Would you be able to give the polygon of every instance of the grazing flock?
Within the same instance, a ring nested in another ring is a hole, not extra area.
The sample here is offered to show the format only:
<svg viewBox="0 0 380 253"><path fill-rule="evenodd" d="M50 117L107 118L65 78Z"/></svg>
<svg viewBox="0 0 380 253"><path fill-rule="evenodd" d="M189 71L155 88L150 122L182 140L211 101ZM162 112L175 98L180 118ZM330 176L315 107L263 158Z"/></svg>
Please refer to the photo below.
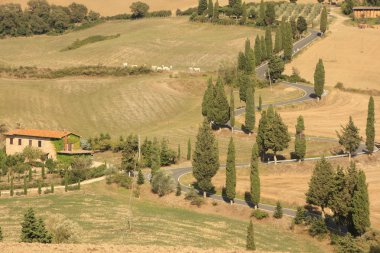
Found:
<svg viewBox="0 0 380 253"><path fill-rule="evenodd" d="M173 70L173 66L167 66L163 65L159 66L152 65L151 68L152 71L157 72L169 72ZM201 71L202 70L198 67L189 67L189 69L188 69L190 73L200 73ZM136 68L139 66L137 65L128 65L128 63L123 63L123 67L125 68L129 66L132 68Z"/></svg>

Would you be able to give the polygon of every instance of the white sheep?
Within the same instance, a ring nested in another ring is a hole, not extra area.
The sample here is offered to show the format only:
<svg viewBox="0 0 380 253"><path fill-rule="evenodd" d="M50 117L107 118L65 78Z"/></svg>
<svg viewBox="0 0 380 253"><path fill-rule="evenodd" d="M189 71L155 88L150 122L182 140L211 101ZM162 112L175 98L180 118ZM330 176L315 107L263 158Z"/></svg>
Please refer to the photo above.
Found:
<svg viewBox="0 0 380 253"><path fill-rule="evenodd" d="M170 68L165 66L162 68L164 71L170 71Z"/></svg>
<svg viewBox="0 0 380 253"><path fill-rule="evenodd" d="M189 71L192 72L194 71L194 68L193 67L189 67Z"/></svg>
<svg viewBox="0 0 380 253"><path fill-rule="evenodd" d="M128 63L123 63L123 67L128 67Z"/></svg>
<svg viewBox="0 0 380 253"><path fill-rule="evenodd" d="M194 72L201 72L201 69L199 68L193 68Z"/></svg>
<svg viewBox="0 0 380 253"><path fill-rule="evenodd" d="M132 68L137 68L139 66L137 65L131 65Z"/></svg>
<svg viewBox="0 0 380 253"><path fill-rule="evenodd" d="M157 71L157 66L154 66L154 64L151 68L153 71Z"/></svg>
<svg viewBox="0 0 380 253"><path fill-rule="evenodd" d="M161 67L157 67L157 71L159 71L159 72L163 70L163 68Z"/></svg>

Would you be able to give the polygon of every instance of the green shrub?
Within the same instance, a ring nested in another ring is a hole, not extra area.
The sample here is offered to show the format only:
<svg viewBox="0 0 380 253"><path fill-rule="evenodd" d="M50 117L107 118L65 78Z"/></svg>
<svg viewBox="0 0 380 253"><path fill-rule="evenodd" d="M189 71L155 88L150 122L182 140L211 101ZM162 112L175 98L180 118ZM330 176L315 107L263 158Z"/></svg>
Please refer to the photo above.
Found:
<svg viewBox="0 0 380 253"><path fill-rule="evenodd" d="M316 236L322 238L327 234L328 234L329 231L324 220L320 217L313 217L311 220L311 221L309 229L309 234L314 237Z"/></svg>
<svg viewBox="0 0 380 253"><path fill-rule="evenodd" d="M197 205L195 206L199 207L206 203L205 202L204 198L199 195L194 189L195 188L191 188L187 194L185 196L185 200L189 200L191 205Z"/></svg>
<svg viewBox="0 0 380 253"><path fill-rule="evenodd" d="M181 186L179 182L177 183L176 192L176 196L181 196L182 192Z"/></svg>
<svg viewBox="0 0 380 253"><path fill-rule="evenodd" d="M256 209L251 212L251 217L255 217L256 219L261 220L269 217L269 214L268 213L264 211L259 209Z"/></svg>
<svg viewBox="0 0 380 253"><path fill-rule="evenodd" d="M47 227L49 231L53 236L53 242L58 244L61 243L76 243L80 242L80 238L82 233L82 230L79 225L71 220L68 219L64 216L59 214L55 214L55 215L48 218L46 222Z"/></svg>
<svg viewBox="0 0 380 253"><path fill-rule="evenodd" d="M108 183L106 184L110 184L114 183L122 187L127 189L131 189L133 180L132 179L132 178L125 174L118 173L111 175L107 176L106 182Z"/></svg>
<svg viewBox="0 0 380 253"><path fill-rule="evenodd" d="M336 235L332 235L331 240L331 244L336 246L336 249L338 253L364 253L364 249L363 251L358 245L357 241L348 233L347 235L343 236Z"/></svg>
<svg viewBox="0 0 380 253"><path fill-rule="evenodd" d="M161 171L159 171L153 176L152 181L152 191L160 196L160 197L170 193L174 191L175 185L173 178L169 175L168 175Z"/></svg>
<svg viewBox="0 0 380 253"><path fill-rule="evenodd" d="M281 203L278 201L276 205L275 212L274 210L273 217L277 219L281 219L283 216L283 212Z"/></svg>
<svg viewBox="0 0 380 253"><path fill-rule="evenodd" d="M302 207L297 207L296 217L295 215L294 219L294 223L298 225L304 223L306 218L306 210Z"/></svg>

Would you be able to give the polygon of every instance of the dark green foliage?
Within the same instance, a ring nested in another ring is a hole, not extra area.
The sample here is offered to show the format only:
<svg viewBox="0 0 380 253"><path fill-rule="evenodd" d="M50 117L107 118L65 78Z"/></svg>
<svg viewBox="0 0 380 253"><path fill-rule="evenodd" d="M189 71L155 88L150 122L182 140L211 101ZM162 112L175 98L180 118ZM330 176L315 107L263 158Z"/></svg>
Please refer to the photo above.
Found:
<svg viewBox="0 0 380 253"><path fill-rule="evenodd" d="M132 189L132 187L133 181L131 177L126 174L122 173L115 173L117 174L112 174L106 177L106 183L108 184L112 184L112 183L116 184L121 187L128 189ZM72 188L72 190L77 190L79 189L75 186L72 186L68 189Z"/></svg>
<svg viewBox="0 0 380 253"><path fill-rule="evenodd" d="M265 144L265 135L268 123L267 114L266 110L261 112L261 117L259 122L257 134L256 141L259 151L259 155L263 158L268 149L267 148Z"/></svg>
<svg viewBox="0 0 380 253"><path fill-rule="evenodd" d="M304 17L303 16L299 16L297 20L297 30L300 35L302 35L306 30L307 32L307 23Z"/></svg>
<svg viewBox="0 0 380 253"><path fill-rule="evenodd" d="M255 66L256 68L255 57L254 52L250 45L250 40L248 39L246 39L245 46L245 50L244 54L245 58L245 66L244 71L248 74L255 74Z"/></svg>
<svg viewBox="0 0 380 253"><path fill-rule="evenodd" d="M86 18L88 11L87 7L82 4L73 3L68 6L69 10L70 8L71 16L71 21L74 23L79 23L83 21ZM131 9L133 13L133 9L131 7Z"/></svg>
<svg viewBox="0 0 380 253"><path fill-rule="evenodd" d="M238 57L238 70L241 71L246 71L247 65L247 60L245 54L243 52L239 52Z"/></svg>
<svg viewBox="0 0 380 253"><path fill-rule="evenodd" d="M265 15L265 23L267 26L271 26L274 22L276 19L274 4L270 2L266 4Z"/></svg>
<svg viewBox="0 0 380 253"><path fill-rule="evenodd" d="M247 91L250 86L254 92L254 85L253 80L248 74L244 73L239 73L238 77L239 93L240 100L246 102L247 98Z"/></svg>
<svg viewBox="0 0 380 253"><path fill-rule="evenodd" d="M233 6L232 7L232 14L238 18L240 18L241 17L243 13L243 9L242 2L241 0L236 0Z"/></svg>
<svg viewBox="0 0 380 253"><path fill-rule="evenodd" d="M260 187L259 166L259 151L257 143L256 142L253 146L252 151L250 169L250 197L251 197L250 201L256 206L258 206L260 199L261 194L259 193L261 192Z"/></svg>
<svg viewBox="0 0 380 253"><path fill-rule="evenodd" d="M245 119L245 123L244 127L247 131L251 132L254 130L255 124L255 109L254 94L254 90L251 88L253 87L248 87L247 91L246 108Z"/></svg>
<svg viewBox="0 0 380 253"><path fill-rule="evenodd" d="M178 144L177 155L177 161L180 161L181 159L181 149L180 144Z"/></svg>
<svg viewBox="0 0 380 253"><path fill-rule="evenodd" d="M247 229L247 236L246 249L252 251L256 250L256 248L254 238L254 230L252 221L251 219Z"/></svg>
<svg viewBox="0 0 380 253"><path fill-rule="evenodd" d="M262 55L262 51L261 53L262 48L261 45L261 41L258 35L257 34L255 41L254 49L254 53L256 64L256 66L259 66L263 60Z"/></svg>
<svg viewBox="0 0 380 253"><path fill-rule="evenodd" d="M96 35L90 36L84 39L80 40L78 39L75 41L70 45L62 50L61 50L62 52L72 50L74 50L84 46L90 44L103 41L108 40L114 39L120 37L120 34L115 34L117 35L111 35L107 36L101 35Z"/></svg>
<svg viewBox="0 0 380 253"><path fill-rule="evenodd" d="M222 81L220 77L219 77L216 84L215 89L215 95L213 100L211 109L208 114L208 116L214 124L219 125L224 125L229 121L230 117L229 113L230 111L229 104L227 99Z"/></svg>
<svg viewBox="0 0 380 253"><path fill-rule="evenodd" d="M320 23L320 31L323 33L325 33L327 29L328 25L327 14L327 10L325 6L324 6L321 14Z"/></svg>
<svg viewBox="0 0 380 253"><path fill-rule="evenodd" d="M270 27L268 27L266 28L265 39L267 54L267 58L270 59L272 55L273 51L273 47L272 36Z"/></svg>
<svg viewBox="0 0 380 253"><path fill-rule="evenodd" d="M226 197L231 201L233 201L236 196L236 178L235 157L235 148L233 140L233 138L231 137L228 148L227 158L226 171L226 186L225 184Z"/></svg>
<svg viewBox="0 0 380 253"><path fill-rule="evenodd" d="M331 164L323 157L320 161L318 161L313 171L313 173L309 183L309 189L306 195L306 202L311 205L315 205L320 207L324 213L324 208L328 207L331 196L334 189L334 177L335 173L333 169Z"/></svg>
<svg viewBox="0 0 380 253"><path fill-rule="evenodd" d="M235 125L235 108L234 97L233 88L231 88L230 99L230 126L233 128Z"/></svg>
<svg viewBox="0 0 380 253"><path fill-rule="evenodd" d="M154 138L152 145L151 162L151 172L152 178L156 172L157 173L160 169L161 165L161 155L160 146L158 141L157 138Z"/></svg>
<svg viewBox="0 0 380 253"><path fill-rule="evenodd" d="M24 175L23 189L24 195L27 195L27 191L28 187L27 184L27 180L25 176Z"/></svg>
<svg viewBox="0 0 380 253"><path fill-rule="evenodd" d="M188 141L187 150L187 160L190 160L191 158L191 141L189 137Z"/></svg>
<svg viewBox="0 0 380 253"><path fill-rule="evenodd" d="M205 203L204 199L199 196L195 191L194 188L191 188L187 194L186 192L185 199L190 201L191 205L197 205L195 206L199 207Z"/></svg>
<svg viewBox="0 0 380 253"><path fill-rule="evenodd" d="M291 61L293 53L293 36L291 27L290 23L286 22L284 28L283 26L284 31L283 42L284 56L284 60L288 62L289 61Z"/></svg>
<svg viewBox="0 0 380 253"><path fill-rule="evenodd" d="M203 15L207 9L208 5L207 0L199 0L198 7L198 15Z"/></svg>
<svg viewBox="0 0 380 253"><path fill-rule="evenodd" d="M266 15L265 8L266 7L264 2L265 1L261 0L260 5L258 17L256 23L256 25L261 26L265 26L265 19Z"/></svg>
<svg viewBox="0 0 380 253"><path fill-rule="evenodd" d="M152 191L157 194L161 197L170 193L174 191L175 185L173 178L169 175L165 174L163 171L159 171L153 176L152 181Z"/></svg>
<svg viewBox="0 0 380 253"><path fill-rule="evenodd" d="M41 175L42 179L46 179L45 170L45 166L42 166L41 171Z"/></svg>
<svg viewBox="0 0 380 253"><path fill-rule="evenodd" d="M163 138L161 142L160 155L161 166L167 166L173 164L175 164L176 160L176 152L168 147L168 142L169 142L167 138Z"/></svg>
<svg viewBox="0 0 380 253"><path fill-rule="evenodd" d="M269 73L268 75L268 79L271 79L272 82L274 82L280 78L285 66L284 61L278 56L275 55L271 57L269 61L268 68Z"/></svg>
<svg viewBox="0 0 380 253"><path fill-rule="evenodd" d="M289 22L290 24L292 35L292 39L296 39L298 36L297 24L295 18L293 17L291 17Z"/></svg>
<svg viewBox="0 0 380 253"><path fill-rule="evenodd" d="M298 225L304 223L306 218L306 212L304 208L302 207L297 207L296 217L295 215L294 219L294 223Z"/></svg>
<svg viewBox="0 0 380 253"><path fill-rule="evenodd" d="M337 246L337 253L364 253L364 252L358 245L352 235L348 233L347 235L343 236L336 236L334 242ZM374 253L379 252L377 251L373 251L373 252Z"/></svg>
<svg viewBox="0 0 380 253"><path fill-rule="evenodd" d="M218 20L219 18L219 5L218 0L215 2L214 8L213 11L214 9L213 16L213 20Z"/></svg>
<svg viewBox="0 0 380 253"><path fill-rule="evenodd" d="M264 61L268 59L267 54L266 43L264 35L263 37L262 35L260 39L261 53L261 60Z"/></svg>
<svg viewBox="0 0 380 253"><path fill-rule="evenodd" d="M193 167L193 175L197 182L198 186L202 191L207 192L212 190L213 186L211 182L212 177L215 175L219 168L219 161L218 146L217 141L214 136L207 121L204 121L198 132L197 137L192 163Z"/></svg>
<svg viewBox="0 0 380 253"><path fill-rule="evenodd" d="M149 6L145 3L139 1L137 2L133 2L130 7L132 15L132 18L136 19L138 18L142 18L146 16L148 14ZM207 1L206 3L206 10L207 8Z"/></svg>
<svg viewBox="0 0 380 253"><path fill-rule="evenodd" d="M259 209L256 209L251 212L251 217L255 217L256 219L261 220L269 217L269 214L268 213L264 211Z"/></svg>
<svg viewBox="0 0 380 253"><path fill-rule="evenodd" d="M281 219L283 217L283 213L282 206L280 202L281 201L277 201L276 206L274 211L273 216L275 219Z"/></svg>
<svg viewBox="0 0 380 253"><path fill-rule="evenodd" d="M10 196L12 197L14 194L14 189L13 176L11 177L10 188Z"/></svg>
<svg viewBox="0 0 380 253"><path fill-rule="evenodd" d="M140 169L138 173L137 184L140 185L144 184L145 180L142 170Z"/></svg>
<svg viewBox="0 0 380 253"><path fill-rule="evenodd" d="M208 81L208 85L203 97L202 106L202 115L205 117L209 117L209 116L211 113L211 109L213 105L213 101L215 92L215 88L212 82L212 81L211 77Z"/></svg>
<svg viewBox="0 0 380 253"><path fill-rule="evenodd" d="M209 18L213 17L214 11L214 6L212 0L209 0L208 5L208 10L207 8L208 14L208 16Z"/></svg>
<svg viewBox="0 0 380 253"><path fill-rule="evenodd" d="M274 49L274 53L277 53L281 51L282 49L282 35L281 28L279 25L276 30L275 39Z"/></svg>
<svg viewBox="0 0 380 253"><path fill-rule="evenodd" d="M374 150L375 146L375 115L374 100L372 96L371 96L369 100L368 106L368 110L366 128L366 145L368 153L372 154Z"/></svg>
<svg viewBox="0 0 380 253"><path fill-rule="evenodd" d="M240 24L244 25L245 24L246 24L248 12L247 14L247 7L245 3L243 3L242 6L242 16L240 20Z"/></svg>
<svg viewBox="0 0 380 253"><path fill-rule="evenodd" d="M342 10L345 15L349 15L353 12L354 2L353 0L347 0L343 2L341 6Z"/></svg>
<svg viewBox="0 0 380 253"><path fill-rule="evenodd" d="M316 66L316 68L314 74L314 90L316 95L317 95L320 99L324 91L325 77L325 72L323 62L320 58Z"/></svg>
<svg viewBox="0 0 380 253"><path fill-rule="evenodd" d="M138 159L138 137L139 136L130 134L127 138L123 143L122 148L122 160L121 167L125 172L130 173L131 173L136 170Z"/></svg>
<svg viewBox="0 0 380 253"><path fill-rule="evenodd" d="M295 141L295 154L297 158L297 159L302 160L304 159L306 152L306 140L304 132L305 128L304 124L304 120L302 116L299 116L297 120L296 130Z"/></svg>
<svg viewBox="0 0 380 253"><path fill-rule="evenodd" d="M229 5L228 3L229 7L233 7L234 5L237 1L238 0L228 0Z"/></svg>
<svg viewBox="0 0 380 253"><path fill-rule="evenodd" d="M51 243L52 241L52 235L46 230L45 225L42 219L37 219L35 216L34 210L30 207L24 215L24 219L22 223L21 224L22 227L21 232L21 242L32 243L36 242L41 243Z"/></svg>
<svg viewBox="0 0 380 253"><path fill-rule="evenodd" d="M176 192L176 196L181 196L182 192L182 188L181 187L180 182L177 183Z"/></svg>
<svg viewBox="0 0 380 253"><path fill-rule="evenodd" d="M260 94L259 97L259 101L258 110L261 111L262 111L262 98Z"/></svg>
<svg viewBox="0 0 380 253"><path fill-rule="evenodd" d="M342 126L341 134L340 135L337 131L337 135L339 139L339 144L343 146L346 152L348 152L350 158L352 153L356 151L359 147L360 146L361 138L359 135L359 129L355 126L351 116L350 115L349 121L346 126Z"/></svg>
<svg viewBox="0 0 380 253"><path fill-rule="evenodd" d="M317 236L323 238L329 231L324 220L322 218L318 217L313 217L309 228L309 234L314 237L315 236Z"/></svg>
<svg viewBox="0 0 380 253"><path fill-rule="evenodd" d="M354 195L352 201L353 208L352 209L352 219L354 227L355 234L360 235L364 234L370 227L370 214L369 205L368 186L366 182L366 177L364 171L359 171L358 176L357 184L355 188Z"/></svg>

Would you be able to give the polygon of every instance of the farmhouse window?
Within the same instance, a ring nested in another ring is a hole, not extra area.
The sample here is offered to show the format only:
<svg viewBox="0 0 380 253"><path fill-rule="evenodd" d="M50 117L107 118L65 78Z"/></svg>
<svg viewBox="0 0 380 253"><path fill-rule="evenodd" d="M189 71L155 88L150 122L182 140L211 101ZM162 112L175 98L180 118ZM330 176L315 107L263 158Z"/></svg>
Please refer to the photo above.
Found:
<svg viewBox="0 0 380 253"><path fill-rule="evenodd" d="M14 138L10 138L10 145L13 145Z"/></svg>
<svg viewBox="0 0 380 253"><path fill-rule="evenodd" d="M38 141L38 147L42 147L42 141Z"/></svg>
<svg viewBox="0 0 380 253"><path fill-rule="evenodd" d="M32 140L29 140L29 146L32 146Z"/></svg>
<svg viewBox="0 0 380 253"><path fill-rule="evenodd" d="M22 145L22 139L18 139L18 145Z"/></svg>

